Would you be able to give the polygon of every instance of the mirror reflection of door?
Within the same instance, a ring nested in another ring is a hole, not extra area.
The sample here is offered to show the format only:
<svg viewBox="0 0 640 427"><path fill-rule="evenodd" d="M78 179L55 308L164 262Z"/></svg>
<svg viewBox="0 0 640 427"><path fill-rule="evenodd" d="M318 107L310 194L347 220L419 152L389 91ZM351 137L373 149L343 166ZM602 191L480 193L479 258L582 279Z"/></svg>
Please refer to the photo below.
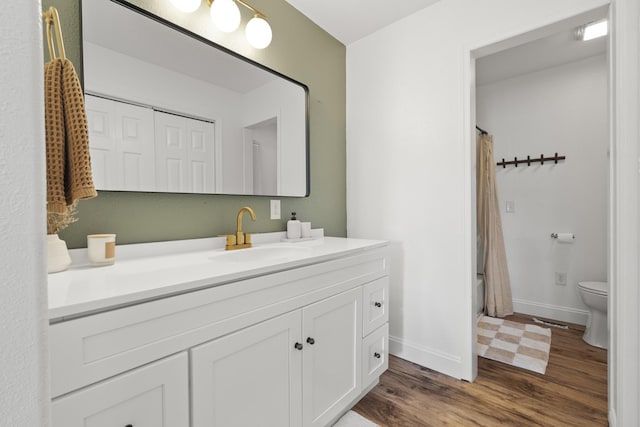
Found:
<svg viewBox="0 0 640 427"><path fill-rule="evenodd" d="M277 117L273 117L262 122L251 125L244 128L243 146L244 182L243 191L248 194L263 195L278 194L278 170L279 166L278 155L278 121Z"/></svg>
<svg viewBox="0 0 640 427"><path fill-rule="evenodd" d="M158 191L202 193L214 193L214 158L215 146L214 142L215 128L213 123L172 114L156 111L154 116L155 120L156 146L156 177Z"/></svg>
<svg viewBox="0 0 640 427"><path fill-rule="evenodd" d="M98 188L115 190L207 193L215 193L215 124L211 122L182 116L155 110L151 108L86 94L85 98L91 147L90 147L94 179Z"/></svg>
<svg viewBox="0 0 640 427"><path fill-rule="evenodd" d="M96 187L117 190L155 191L156 184L154 160L155 152L153 113L151 109L98 97L87 95L85 99L87 114L89 135L91 142L90 150L94 180Z"/></svg>

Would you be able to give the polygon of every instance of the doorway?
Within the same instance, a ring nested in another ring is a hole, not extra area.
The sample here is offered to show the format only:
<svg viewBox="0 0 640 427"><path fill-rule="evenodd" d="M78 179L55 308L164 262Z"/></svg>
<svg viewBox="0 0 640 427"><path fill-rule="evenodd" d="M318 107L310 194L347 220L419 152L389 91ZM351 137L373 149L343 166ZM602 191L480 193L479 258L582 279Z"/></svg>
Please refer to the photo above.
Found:
<svg viewBox="0 0 640 427"><path fill-rule="evenodd" d="M495 169L502 222L515 312L582 325L586 325L588 312L577 290L577 283L587 281L608 282L607 255L607 228L609 168L607 36L584 41L579 36L582 26L565 28L551 35L476 59L476 123L493 135L495 161L503 164ZM606 22L604 12L594 22ZM539 160L557 157L561 160ZM591 15L585 23L593 22ZM561 236L575 236L568 240Z"/></svg>
<svg viewBox="0 0 640 427"><path fill-rule="evenodd" d="M585 23L600 20L608 16L608 7L603 7L543 28L471 50L470 79L472 83L469 108L470 141L475 141L475 124L495 135L496 162L505 157L507 161L518 155L520 159L550 154L562 156L563 147L553 143L559 139L568 140L565 124L553 125L534 112L546 110L544 105L534 105L544 97L533 88L535 81L559 81L561 75L581 70L596 70L603 85L599 88L597 110L603 123L594 137L599 142L588 146L594 150L600 172L597 179L599 188L598 198L590 202L599 206L595 221L601 223L595 236L589 231L584 232L587 242L599 242L597 253L590 253L587 257L595 257L599 261L585 266L574 265L570 259L585 257L575 244L568 257L563 255L564 266L558 267L550 236L553 232L571 232L570 228L584 229L568 219L567 208L571 208L575 198L588 191L589 186L583 184L577 196L573 190L553 187L555 183L574 179L570 168L562 168L563 164L522 166L507 166L499 172L498 186L511 185L510 191L500 196L500 208L503 220L508 259L511 255L516 259L508 261L510 270L516 265L516 274L512 274L512 281L517 280L517 287L514 291L514 311L575 323L586 323L587 310L581 301L574 282L589 273L606 282L611 262L608 253L612 236L608 232L608 215L611 210L609 156L609 106L608 79L610 59L606 51L609 45L603 40L589 46L583 45L573 52L551 52L550 45L574 37L575 29ZM480 297L475 274L471 274L473 283L469 285L472 304L471 346L473 354L471 362L472 378L477 375L477 356L475 351L476 329L475 321ZM526 81L528 85L533 104L518 113L513 103L523 99L514 98L518 84ZM473 236L477 236L475 224L475 144L471 142L470 165L472 220ZM554 227L545 222L528 228L521 225L538 218L543 207L560 219ZM541 263L541 253L545 254L543 275L539 270L532 274L528 269L535 263ZM552 277L544 286L533 286L522 278L530 278L539 285L542 275ZM490 60L495 60L493 76L481 68ZM576 104L570 113L579 119L581 103L572 95ZM552 197L545 197L545 186L561 191ZM474 259L478 259L476 239L469 242ZM535 146L526 140L530 136L535 139L536 130L542 143ZM536 49L547 57L547 62L537 61ZM519 230L520 234L509 241L509 231ZM579 151L572 156L576 163L585 152ZM546 106L548 111L561 106L555 104ZM472 273L477 273L477 265L473 265ZM546 88L550 93L558 90ZM496 111L500 105L504 111ZM558 276L556 270L565 273ZM555 93L561 99L563 94Z"/></svg>

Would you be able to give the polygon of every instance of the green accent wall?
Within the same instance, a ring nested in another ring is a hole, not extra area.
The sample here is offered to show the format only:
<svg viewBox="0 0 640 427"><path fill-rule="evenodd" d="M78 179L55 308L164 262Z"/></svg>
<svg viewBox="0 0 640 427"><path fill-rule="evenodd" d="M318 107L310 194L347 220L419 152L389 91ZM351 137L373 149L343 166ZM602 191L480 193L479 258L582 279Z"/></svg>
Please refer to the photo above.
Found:
<svg viewBox="0 0 640 427"><path fill-rule="evenodd" d="M208 11L203 5L194 15L185 15L171 7L169 0L130 0L135 4L307 85L310 97L310 161L311 187L310 196L305 198L110 192L99 192L98 198L78 202L79 220L60 233L60 237L66 241L69 248L86 247L86 234L116 233L118 244L137 243L209 237L235 232L237 211L245 205L254 208L258 221L244 220L244 230L248 232L268 232L285 230L289 212L296 211L300 220L312 222L314 228L323 227L327 236L346 236L346 83L345 46L331 36L283 0L252 0L248 2L266 15L273 30L273 39L270 46L260 51L251 48L245 40L241 29L229 35L215 31L208 17ZM59 12L67 56L81 75L81 43L80 0L43 0L43 10L55 5ZM270 199L281 199L282 220L269 220ZM240 8L244 25L251 16L246 9ZM45 60L49 58L46 40L44 40ZM118 25L114 22L112 31L118 31Z"/></svg>

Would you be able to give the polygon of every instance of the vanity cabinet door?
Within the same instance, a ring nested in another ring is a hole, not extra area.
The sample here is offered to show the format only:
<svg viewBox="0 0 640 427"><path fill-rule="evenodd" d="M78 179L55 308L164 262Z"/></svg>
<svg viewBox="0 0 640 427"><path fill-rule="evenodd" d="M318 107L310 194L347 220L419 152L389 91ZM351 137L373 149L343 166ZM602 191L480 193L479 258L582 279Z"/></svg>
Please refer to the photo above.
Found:
<svg viewBox="0 0 640 427"><path fill-rule="evenodd" d="M142 367L52 401L52 427L128 427L189 426L189 415L188 358L186 352Z"/></svg>
<svg viewBox="0 0 640 427"><path fill-rule="evenodd" d="M193 427L245 427L249 426L272 427L299 427L301 423L301 364L302 360L301 327L301 311L297 310L191 349L191 359Z"/></svg>
<svg viewBox="0 0 640 427"><path fill-rule="evenodd" d="M344 410L361 392L361 378L362 314L362 286L303 308L303 403L303 426L308 427L313 426L324 427Z"/></svg>

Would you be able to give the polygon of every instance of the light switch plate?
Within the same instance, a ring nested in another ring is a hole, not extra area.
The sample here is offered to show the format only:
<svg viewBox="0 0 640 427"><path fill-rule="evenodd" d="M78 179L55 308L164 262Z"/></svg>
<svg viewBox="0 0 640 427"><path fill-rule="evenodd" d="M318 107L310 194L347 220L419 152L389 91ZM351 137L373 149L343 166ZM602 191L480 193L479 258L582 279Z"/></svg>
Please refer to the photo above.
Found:
<svg viewBox="0 0 640 427"><path fill-rule="evenodd" d="M281 205L280 200L271 200L270 203L270 219L273 220L277 220L281 219Z"/></svg>
<svg viewBox="0 0 640 427"><path fill-rule="evenodd" d="M509 201L506 201L506 212L509 213L514 213L515 211L515 202L511 200L507 200Z"/></svg>

